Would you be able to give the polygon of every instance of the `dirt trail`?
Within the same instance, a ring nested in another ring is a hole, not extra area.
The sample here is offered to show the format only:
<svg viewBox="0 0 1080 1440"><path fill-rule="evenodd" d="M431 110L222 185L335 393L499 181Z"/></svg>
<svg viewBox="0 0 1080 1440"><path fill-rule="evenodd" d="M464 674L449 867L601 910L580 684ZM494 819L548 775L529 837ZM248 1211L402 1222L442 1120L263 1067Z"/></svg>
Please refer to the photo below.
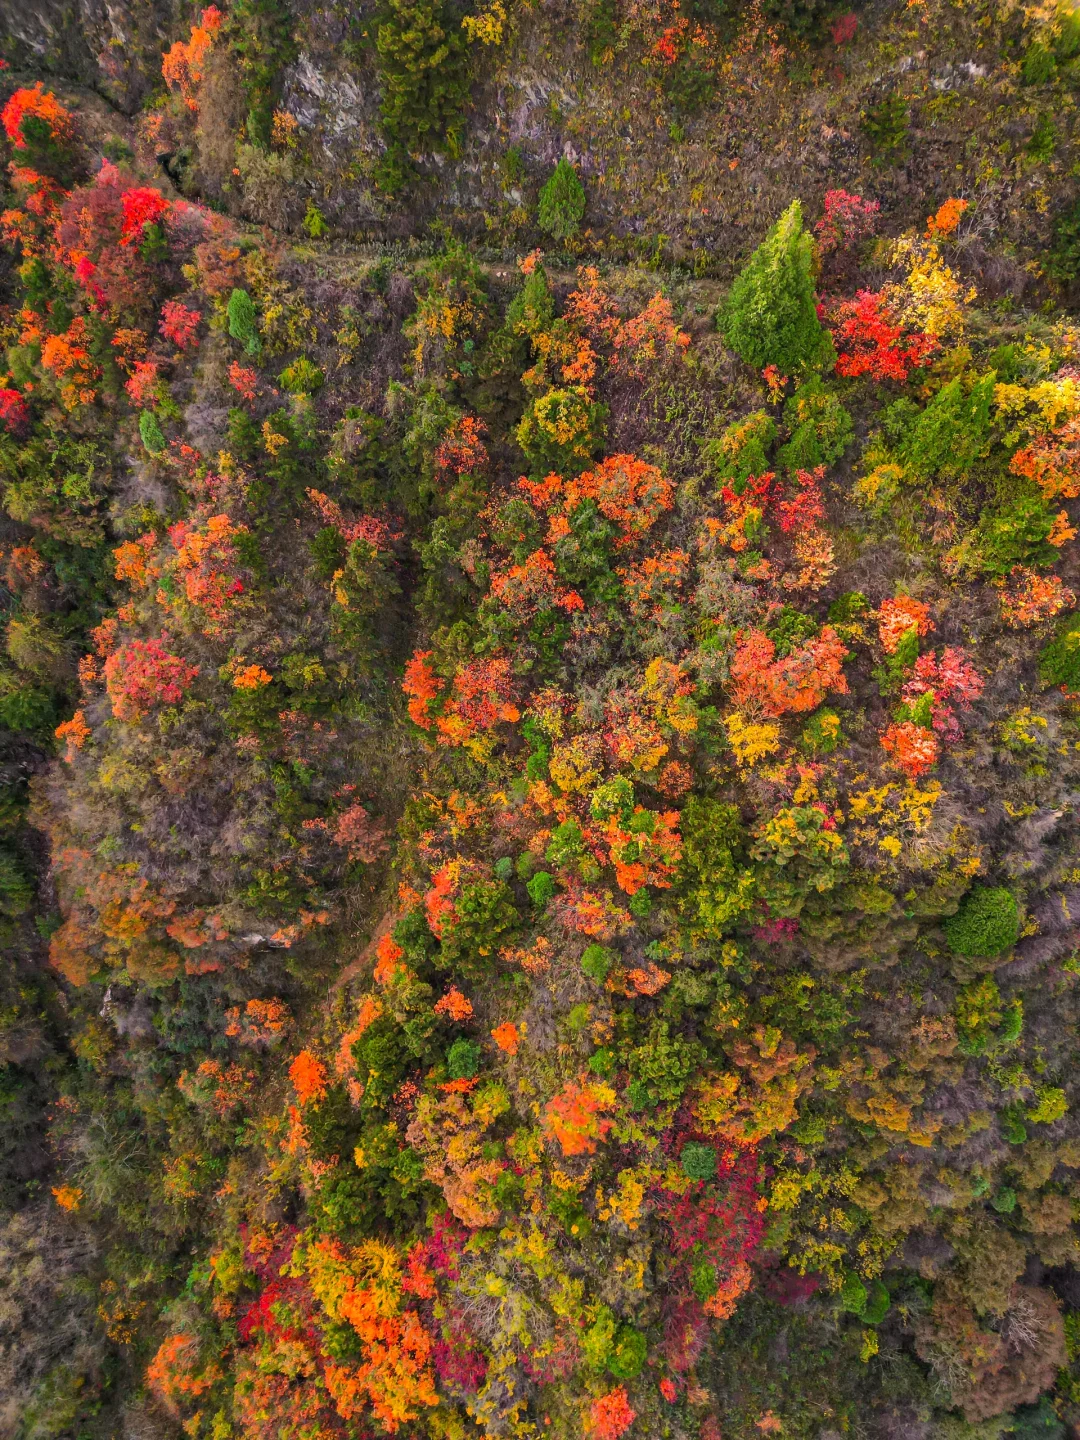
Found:
<svg viewBox="0 0 1080 1440"><path fill-rule="evenodd" d="M333 982L328 993L328 1000L332 1003L342 993L352 980L373 962L378 943L391 929L395 921L395 913L392 907L386 909L381 916L368 942L358 956L343 968Z"/></svg>

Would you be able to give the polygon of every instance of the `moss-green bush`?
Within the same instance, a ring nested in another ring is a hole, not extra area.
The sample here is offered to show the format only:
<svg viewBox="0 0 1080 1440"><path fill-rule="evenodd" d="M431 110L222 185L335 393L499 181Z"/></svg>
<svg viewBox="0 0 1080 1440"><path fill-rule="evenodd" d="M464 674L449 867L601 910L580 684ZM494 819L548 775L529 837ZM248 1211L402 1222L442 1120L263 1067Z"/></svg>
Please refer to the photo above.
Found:
<svg viewBox="0 0 1080 1440"><path fill-rule="evenodd" d="M722 483L732 483L737 492L741 491L750 477L759 476L769 470L769 451L775 440L777 432L775 423L763 409L728 425L718 439L709 440L704 448L706 456L713 465L716 478Z"/></svg>
<svg viewBox="0 0 1080 1440"><path fill-rule="evenodd" d="M802 36L812 35L834 8L825 0L763 0L762 12L767 18L788 28L797 35Z"/></svg>
<svg viewBox="0 0 1080 1440"><path fill-rule="evenodd" d="M1027 48L1021 66L1021 75L1025 85L1034 85L1045 84L1055 77L1057 69L1056 59L1052 50L1040 40L1036 39L1031 42Z"/></svg>
<svg viewBox="0 0 1080 1440"><path fill-rule="evenodd" d="M892 158L903 152L910 128L910 108L906 99L899 95L891 95L884 98L865 112L861 120L861 128L871 144L874 160L877 164Z"/></svg>
<svg viewBox="0 0 1080 1440"><path fill-rule="evenodd" d="M607 1369L616 1379L625 1380L632 1379L639 1375L644 1365L647 1354L647 1342L644 1334L628 1325L620 1325L615 1334L612 1345L607 1357Z"/></svg>
<svg viewBox="0 0 1080 1440"><path fill-rule="evenodd" d="M451 1080L470 1079L475 1077L480 1067L481 1054L479 1046L475 1042L462 1038L455 1040L447 1054L447 1071Z"/></svg>
<svg viewBox="0 0 1080 1440"><path fill-rule="evenodd" d="M719 936L746 914L754 903L752 884L747 872L740 870L737 861L744 837L737 806L707 797L693 797L682 811L681 828L683 846L680 880L696 913L696 921L708 935Z"/></svg>
<svg viewBox="0 0 1080 1440"><path fill-rule="evenodd" d="M294 23L289 8L279 0L238 0L229 7L227 30L230 48L236 56L247 107L246 131L251 144L264 148L270 144L275 106L280 95L283 71L296 57L298 49L294 36Z"/></svg>
<svg viewBox="0 0 1080 1440"><path fill-rule="evenodd" d="M1006 577L1015 565L1050 566L1058 559L1058 551L1048 540L1055 523L1055 512L1040 493L1033 487L1029 491L1017 495L1004 505L984 512L972 536L972 554L983 573L998 577Z"/></svg>
<svg viewBox="0 0 1080 1440"><path fill-rule="evenodd" d="M994 389L997 379L995 372L991 371L969 385L959 376L944 386L906 430L900 448L901 456L914 474L928 481L938 479L958 481L966 477L977 460L984 455L990 443Z"/></svg>
<svg viewBox="0 0 1080 1440"><path fill-rule="evenodd" d="M564 474L581 472L602 444L608 407L591 399L584 387L576 386L567 388L554 388L539 396L528 405L514 435L537 478L551 471Z"/></svg>
<svg viewBox="0 0 1080 1440"><path fill-rule="evenodd" d="M1080 688L1080 612L1065 618L1060 624L1056 635L1041 651L1039 657L1039 676L1044 685L1063 686L1072 692Z"/></svg>
<svg viewBox="0 0 1080 1440"><path fill-rule="evenodd" d="M1075 10L1059 5L1053 38L1053 47L1056 59L1063 62L1075 59L1080 52L1080 15Z"/></svg>
<svg viewBox="0 0 1080 1440"><path fill-rule="evenodd" d="M874 1280L868 1288L867 1297L859 1317L864 1324L877 1325L884 1319L890 1308L890 1297L888 1289L880 1280Z"/></svg>
<svg viewBox="0 0 1080 1440"><path fill-rule="evenodd" d="M691 1073L704 1056L704 1051L699 1042L685 1039L677 1033L672 1035L668 1021L657 1019L652 1022L646 1039L627 1053L625 1063L631 1077L627 1090L630 1101L636 1109L677 1101L681 1096Z"/></svg>
<svg viewBox="0 0 1080 1440"><path fill-rule="evenodd" d="M869 1299L867 1288L858 1274L853 1271L847 1274L841 1287L838 1298L842 1309L852 1314L861 1315Z"/></svg>
<svg viewBox="0 0 1080 1440"><path fill-rule="evenodd" d="M830 465L842 456L854 433L854 424L850 413L834 392L825 386L820 377L815 376L796 389L785 404L784 418L792 430L791 438L779 453L780 462L790 470L804 469L811 470L822 464Z"/></svg>
<svg viewBox="0 0 1080 1440"><path fill-rule="evenodd" d="M598 984L603 984L607 977L614 959L613 953L602 945L594 942L587 947L581 957L580 964L583 972Z"/></svg>
<svg viewBox="0 0 1080 1440"><path fill-rule="evenodd" d="M833 753L844 741L841 716L830 707L822 706L813 714L801 733L799 744L813 756L827 755Z"/></svg>
<svg viewBox="0 0 1080 1440"><path fill-rule="evenodd" d="M1003 887L978 886L967 894L956 913L945 921L944 928L947 944L954 954L970 958L991 958L1004 953L1016 944L1020 929L1020 913L1018 904L1012 893Z"/></svg>
<svg viewBox="0 0 1080 1440"><path fill-rule="evenodd" d="M304 217L301 223L304 229L312 240L320 239L326 234L328 227L325 217L319 207L313 200L309 199Z"/></svg>
<svg viewBox="0 0 1080 1440"><path fill-rule="evenodd" d="M605 1367L613 1345L618 1327L618 1323L612 1310L606 1304L599 1304L594 1321L584 1332L581 1338L582 1353L585 1363L592 1369L601 1370Z"/></svg>
<svg viewBox="0 0 1080 1440"><path fill-rule="evenodd" d="M247 291L240 288L233 288L227 306L227 322L230 336L242 344L249 355L256 356L261 352L261 343L257 328L254 303Z"/></svg>
<svg viewBox="0 0 1080 1440"><path fill-rule="evenodd" d="M1063 284L1072 284L1080 274L1080 202L1075 202L1057 216L1054 223L1052 244L1044 262L1046 270L1056 280Z"/></svg>
<svg viewBox="0 0 1080 1440"><path fill-rule="evenodd" d="M680 1159L681 1167L686 1175L695 1180L710 1180L716 1172L716 1151L709 1145L691 1141L684 1146Z"/></svg>
<svg viewBox="0 0 1080 1440"><path fill-rule="evenodd" d="M513 903L513 896L505 882L479 880L464 887L455 902L455 920L442 936L442 961L446 964L483 967L502 942L501 937L515 928L519 917Z"/></svg>
<svg viewBox="0 0 1080 1440"><path fill-rule="evenodd" d="M17 858L6 849L0 849L0 914L7 916L15 916L23 913L28 909L33 897L33 888Z"/></svg>
<svg viewBox="0 0 1080 1440"><path fill-rule="evenodd" d="M785 604L765 628L765 632L773 642L777 656L782 658L800 647L804 642L817 634L820 628L818 621L814 617Z"/></svg>
<svg viewBox="0 0 1080 1440"><path fill-rule="evenodd" d="M1027 152L1037 163L1045 163L1051 159L1057 147L1058 139L1058 132L1051 117L1045 113L1037 121L1027 146Z"/></svg>
<svg viewBox="0 0 1080 1440"><path fill-rule="evenodd" d="M538 909L543 909L556 892L556 885L550 873L546 871L538 871L527 883L526 888L533 903Z"/></svg>
<svg viewBox="0 0 1080 1440"><path fill-rule="evenodd" d="M312 394L322 386L325 378L321 369L305 357L301 356L284 369L279 376L279 383L282 389L291 394Z"/></svg>

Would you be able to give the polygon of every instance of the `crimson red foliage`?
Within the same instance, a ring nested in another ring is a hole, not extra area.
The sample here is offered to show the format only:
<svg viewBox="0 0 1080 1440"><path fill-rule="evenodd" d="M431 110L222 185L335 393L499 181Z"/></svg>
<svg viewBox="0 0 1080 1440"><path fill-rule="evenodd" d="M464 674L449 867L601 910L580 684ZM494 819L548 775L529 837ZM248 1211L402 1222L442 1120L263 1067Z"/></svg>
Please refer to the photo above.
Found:
<svg viewBox="0 0 1080 1440"><path fill-rule="evenodd" d="M695 1365L703 1350L709 1331L709 1322L700 1303L686 1295L673 1301L665 1312L663 1326L663 1336L659 1349L661 1355L669 1368L677 1374L683 1374Z"/></svg>
<svg viewBox="0 0 1080 1440"><path fill-rule="evenodd" d="M696 1182L684 1195L661 1189L656 1204L657 1212L668 1222L670 1251L689 1268L704 1260L713 1265L719 1277L753 1258L765 1232L765 1218L759 1206L760 1163L754 1148L718 1149L716 1177L708 1182Z"/></svg>
<svg viewBox="0 0 1080 1440"><path fill-rule="evenodd" d="M843 377L856 378L865 375L877 381L892 380L906 382L911 369L927 365L939 348L936 338L919 332L904 334L904 327L892 311L884 294L861 290L854 300L842 301L829 316L838 353L836 372Z"/></svg>
<svg viewBox="0 0 1080 1440"><path fill-rule="evenodd" d="M196 340L197 330L202 317L198 310L188 308L179 301L169 300L163 304L160 330L162 335L181 350L186 350Z"/></svg>
<svg viewBox="0 0 1080 1440"><path fill-rule="evenodd" d="M18 435L25 433L29 423L29 410L25 400L18 390L6 387L0 387L0 422L9 434Z"/></svg>
<svg viewBox="0 0 1080 1440"><path fill-rule="evenodd" d="M56 257L70 268L98 306L106 306L117 312L139 312L153 302L156 285L150 268L134 244L142 238L142 227L149 218L161 218L169 206L158 191L141 191L131 188L115 165L105 163L92 184L74 189L62 202L55 230ZM152 203L131 198L143 194L155 197Z"/></svg>
<svg viewBox="0 0 1080 1440"><path fill-rule="evenodd" d="M796 476L799 488L791 498L782 501L775 507L781 530L786 533L796 530L803 531L811 529L824 521L826 513L824 500L821 489L821 481L824 476L824 465L812 473L801 469Z"/></svg>
<svg viewBox="0 0 1080 1440"><path fill-rule="evenodd" d="M127 721L138 720L160 704L173 705L179 703L199 672L199 667L191 665L165 648L161 638L135 639L108 656L104 668L106 684L115 718Z"/></svg>
<svg viewBox="0 0 1080 1440"><path fill-rule="evenodd" d="M870 237L874 232L880 205L878 201L867 201L840 188L827 191L824 198L824 215L815 228L815 235L821 254L827 255L835 251L846 251L859 241ZM833 33L837 44L845 43ZM836 23L841 25L844 19L855 19L851 15Z"/></svg>
<svg viewBox="0 0 1080 1440"><path fill-rule="evenodd" d="M931 695L931 722L933 729L947 741L953 742L961 738L961 730L953 708L953 702L965 711L982 693L985 683L959 647L947 647L938 655L932 652L917 657L912 676L905 682L902 692L903 702L910 706L925 694Z"/></svg>
<svg viewBox="0 0 1080 1440"><path fill-rule="evenodd" d="M160 192L147 187L135 187L121 193L122 212L121 245L130 246L142 240L147 226L158 223L168 211L168 202Z"/></svg>

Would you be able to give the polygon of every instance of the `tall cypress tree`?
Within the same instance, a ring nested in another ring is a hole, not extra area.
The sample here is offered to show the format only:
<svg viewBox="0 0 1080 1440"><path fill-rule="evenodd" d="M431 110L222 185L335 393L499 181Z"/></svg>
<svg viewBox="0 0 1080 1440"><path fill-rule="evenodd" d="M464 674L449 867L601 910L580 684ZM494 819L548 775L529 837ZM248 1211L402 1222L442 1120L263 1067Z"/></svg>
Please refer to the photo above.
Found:
<svg viewBox="0 0 1080 1440"><path fill-rule="evenodd" d="M737 278L717 318L727 344L758 370L772 363L788 374L805 367L826 366L836 358L830 336L818 320L812 270L812 239L803 229L801 205L795 200L779 219Z"/></svg>

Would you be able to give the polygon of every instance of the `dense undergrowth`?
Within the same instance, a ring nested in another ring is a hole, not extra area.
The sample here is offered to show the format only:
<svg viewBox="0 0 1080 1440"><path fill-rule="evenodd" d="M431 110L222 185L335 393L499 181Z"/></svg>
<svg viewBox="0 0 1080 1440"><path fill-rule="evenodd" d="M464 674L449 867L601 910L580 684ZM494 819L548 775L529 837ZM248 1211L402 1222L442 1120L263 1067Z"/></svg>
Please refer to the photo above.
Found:
<svg viewBox="0 0 1080 1440"><path fill-rule="evenodd" d="M1077 1082L1080 726L1080 331L1074 318L1080 240L1062 133L1042 131L1050 244L1002 237L1003 191L980 172L925 191L917 226L880 200L908 136L895 96L866 112L866 180L763 213L729 287L706 271L607 264L586 167L552 162L511 255L440 222L409 246L350 245L290 169L304 127L287 105L298 32L270 0L242 0L225 14L210 6L166 51L136 146L103 134L92 103L21 75L5 86L0 461L4 650L0 665L0 1063L0 1434L22 1437L584 1437L1062 1437L1080 1424L1080 1135ZM348 42L380 78L381 150L370 177L387 207L416 205L468 146L468 98L483 57L531 22L497 2L477 12L393 1ZM803 2L676 13L594 5L581 18L597 57L636 55L676 117L707 109L734 56L815 64L882 18ZM989 10L1016 83L1069 99L1080 29L1066 9ZM262 229L205 181L215 104L243 187L260 166L293 205L293 231ZM172 181L148 163L147 143L168 133Z"/></svg>

